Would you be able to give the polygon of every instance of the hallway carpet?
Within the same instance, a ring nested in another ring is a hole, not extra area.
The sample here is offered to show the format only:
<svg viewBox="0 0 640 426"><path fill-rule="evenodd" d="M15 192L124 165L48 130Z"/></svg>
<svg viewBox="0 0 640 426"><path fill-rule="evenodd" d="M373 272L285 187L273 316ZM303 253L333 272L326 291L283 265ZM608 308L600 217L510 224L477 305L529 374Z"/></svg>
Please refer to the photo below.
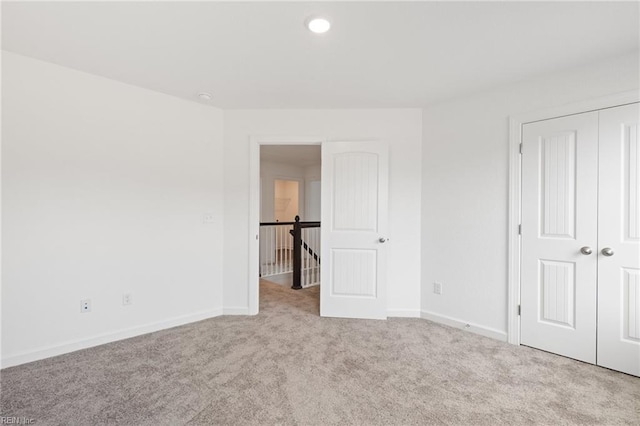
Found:
<svg viewBox="0 0 640 426"><path fill-rule="evenodd" d="M640 424L640 379L525 347L519 347L419 319L357 320L318 317L318 288L296 291L263 281L261 285L261 313L255 317L224 316L3 370L1 374L1 415L34 418L37 425L91 425L112 424L145 425L407 425L442 424L462 425L531 424Z"/></svg>

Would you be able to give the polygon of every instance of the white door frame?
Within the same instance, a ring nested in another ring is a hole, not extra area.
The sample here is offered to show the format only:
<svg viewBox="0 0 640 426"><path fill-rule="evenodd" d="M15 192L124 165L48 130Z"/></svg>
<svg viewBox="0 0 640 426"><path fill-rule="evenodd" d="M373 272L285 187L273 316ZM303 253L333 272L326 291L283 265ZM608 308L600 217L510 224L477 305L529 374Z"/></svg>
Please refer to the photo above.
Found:
<svg viewBox="0 0 640 426"><path fill-rule="evenodd" d="M520 145L522 141L522 126L527 123L619 106L640 101L640 91L636 90L564 105L512 116L509 119L509 192L508 237L508 318L507 331L508 343L520 345L520 317L517 309L520 304L520 283L521 249L519 230L521 222L521 168Z"/></svg>
<svg viewBox="0 0 640 426"><path fill-rule="evenodd" d="M302 137L284 136L250 136L249 163L249 236L248 243L249 247L248 264L248 310L249 315L256 315L259 310L259 234L260 210L260 145L322 145L327 139L323 137L312 137L306 136Z"/></svg>

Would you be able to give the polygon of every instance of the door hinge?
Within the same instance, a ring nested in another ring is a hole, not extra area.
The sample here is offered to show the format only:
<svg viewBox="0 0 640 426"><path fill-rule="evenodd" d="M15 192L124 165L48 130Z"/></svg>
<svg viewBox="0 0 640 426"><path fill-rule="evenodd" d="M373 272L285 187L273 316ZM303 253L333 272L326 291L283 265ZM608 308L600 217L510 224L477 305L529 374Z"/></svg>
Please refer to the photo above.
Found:
<svg viewBox="0 0 640 426"><path fill-rule="evenodd" d="M522 154L523 150L523 145L521 142L519 145L519 153Z"/></svg>
<svg viewBox="0 0 640 426"><path fill-rule="evenodd" d="M518 316L522 315L521 314L521 305L518 305Z"/></svg>
<svg viewBox="0 0 640 426"><path fill-rule="evenodd" d="M518 226L518 234L521 235L522 233L522 226L520 223Z"/></svg>

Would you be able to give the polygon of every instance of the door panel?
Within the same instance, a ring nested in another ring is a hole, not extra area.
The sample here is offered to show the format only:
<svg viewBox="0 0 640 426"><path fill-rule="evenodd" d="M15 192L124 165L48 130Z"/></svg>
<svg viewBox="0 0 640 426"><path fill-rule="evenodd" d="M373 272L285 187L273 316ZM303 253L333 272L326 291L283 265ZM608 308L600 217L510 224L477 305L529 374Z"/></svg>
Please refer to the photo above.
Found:
<svg viewBox="0 0 640 426"><path fill-rule="evenodd" d="M521 294L521 343L591 363L596 362L597 199L598 153L598 112L591 112L523 125L522 186L522 265ZM581 247L590 247L594 252L590 255L581 254Z"/></svg>
<svg viewBox="0 0 640 426"><path fill-rule="evenodd" d="M640 376L640 232L639 228L640 214L640 155L638 134L640 109L637 103L600 111L600 141L599 208L598 325L598 365ZM612 256L606 256L602 251L608 247L612 250Z"/></svg>
<svg viewBox="0 0 640 426"><path fill-rule="evenodd" d="M331 142L322 145L322 267L321 303L320 310L322 316L386 319L386 245L379 239L387 235L388 150L386 145L378 142Z"/></svg>
<svg viewBox="0 0 640 426"><path fill-rule="evenodd" d="M540 260L541 271L540 272L540 298L541 310L540 321L549 323L553 325L563 325L573 329L575 325L575 263L571 262L563 262Z"/></svg>
<svg viewBox="0 0 640 426"><path fill-rule="evenodd" d="M540 137L538 144L540 155L538 162L540 177L540 188L541 196L539 200L540 206L541 238L563 238L571 240L575 239L576 165L576 131L569 132L553 132Z"/></svg>
<svg viewBox="0 0 640 426"><path fill-rule="evenodd" d="M353 296L370 297L375 298L377 294L376 264L377 266L376 250L332 249L333 273L331 283L331 292L332 296Z"/></svg>

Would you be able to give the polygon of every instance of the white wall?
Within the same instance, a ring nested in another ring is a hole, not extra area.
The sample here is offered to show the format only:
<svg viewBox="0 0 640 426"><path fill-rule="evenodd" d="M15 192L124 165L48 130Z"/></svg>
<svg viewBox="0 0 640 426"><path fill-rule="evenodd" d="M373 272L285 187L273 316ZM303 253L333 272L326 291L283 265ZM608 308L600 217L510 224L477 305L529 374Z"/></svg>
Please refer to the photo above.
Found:
<svg viewBox="0 0 640 426"><path fill-rule="evenodd" d="M249 148L250 135L263 136L314 136L325 137L331 140L355 140L378 139L387 141L390 146L390 227L388 308L390 315L418 315L420 308L420 236L421 116L421 111L413 109L397 110L230 110L225 112L225 171L224 302L225 308L233 308L237 313L246 312L248 305L248 264Z"/></svg>
<svg viewBox="0 0 640 426"><path fill-rule="evenodd" d="M222 258L223 180L222 111L51 64L3 52L2 73L3 99L2 222L2 349L3 367L222 313ZM80 299L92 299L92 312L80 314ZM121 300L124 292L133 293L133 305L124 307ZM203 213L213 213L214 224L203 224Z"/></svg>
<svg viewBox="0 0 640 426"><path fill-rule="evenodd" d="M507 223L508 203L508 116L639 88L638 55L632 55L613 59L603 64L596 64L453 101L423 110L423 129L424 133L422 191L422 308L427 317L464 324L469 322L472 330L502 338L507 329ZM433 294L434 281L442 282L444 287L442 296Z"/></svg>
<svg viewBox="0 0 640 426"><path fill-rule="evenodd" d="M305 221L321 221L321 164L305 167Z"/></svg>

